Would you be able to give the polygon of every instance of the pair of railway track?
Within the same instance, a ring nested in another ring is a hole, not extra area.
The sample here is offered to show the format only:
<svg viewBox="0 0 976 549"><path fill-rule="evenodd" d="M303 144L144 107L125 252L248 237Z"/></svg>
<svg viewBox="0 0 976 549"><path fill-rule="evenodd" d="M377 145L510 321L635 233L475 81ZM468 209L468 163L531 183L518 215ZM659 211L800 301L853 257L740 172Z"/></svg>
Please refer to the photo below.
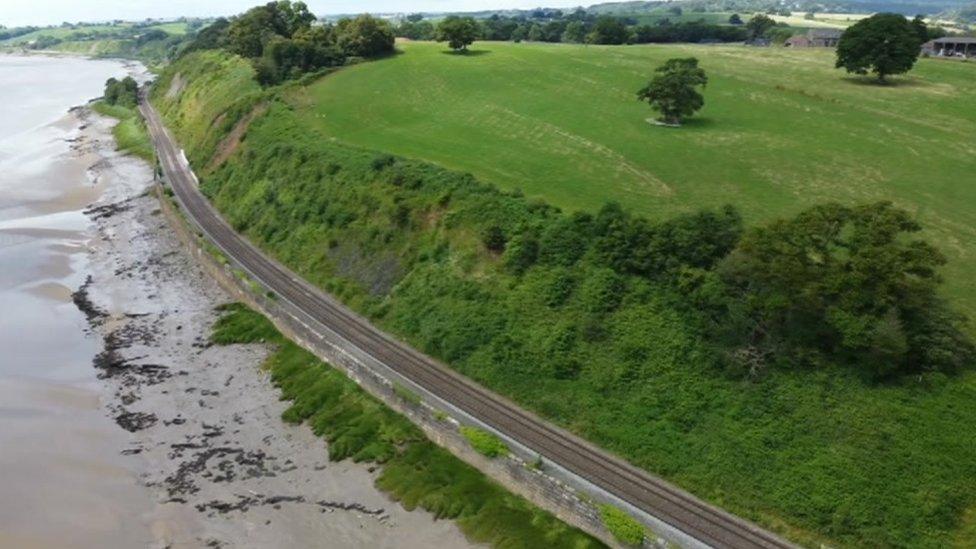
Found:
<svg viewBox="0 0 976 549"><path fill-rule="evenodd" d="M564 469L665 523L704 546L741 549L763 548L767 549L795 547L783 539L747 521L722 510L536 416L389 336L337 301L267 256L230 227L197 188L197 180L183 154L166 130L158 114L148 101L142 101L140 109L146 121L163 170L176 196L189 216L224 253L309 320L338 336L351 348L365 354L405 378Z"/></svg>

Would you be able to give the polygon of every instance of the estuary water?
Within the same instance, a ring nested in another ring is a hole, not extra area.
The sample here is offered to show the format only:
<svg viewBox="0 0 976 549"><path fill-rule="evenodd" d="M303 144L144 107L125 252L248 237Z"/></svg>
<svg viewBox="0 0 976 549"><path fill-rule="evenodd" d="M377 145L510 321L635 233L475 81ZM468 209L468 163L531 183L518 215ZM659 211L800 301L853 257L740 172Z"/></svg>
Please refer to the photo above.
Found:
<svg viewBox="0 0 976 549"><path fill-rule="evenodd" d="M70 296L85 280L90 221L82 211L104 191L93 156L73 147L84 128L83 120L68 109L99 95L107 78L127 75L127 68L120 62L32 56L28 57L0 55L0 547L147 547L149 537L142 518L154 504L147 489L139 481L134 462L122 455L128 436L102 411L102 390L91 361L101 349L100 341L86 333L87 321Z"/></svg>

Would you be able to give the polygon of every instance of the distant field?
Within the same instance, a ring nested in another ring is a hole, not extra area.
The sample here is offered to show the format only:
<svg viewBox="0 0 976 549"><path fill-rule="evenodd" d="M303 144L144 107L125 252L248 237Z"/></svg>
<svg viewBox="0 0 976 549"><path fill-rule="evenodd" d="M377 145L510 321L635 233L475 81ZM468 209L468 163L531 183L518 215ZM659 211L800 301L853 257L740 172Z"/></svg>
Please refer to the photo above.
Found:
<svg viewBox="0 0 976 549"><path fill-rule="evenodd" d="M868 16L870 14L847 14L825 13L816 13L813 20L803 18L806 12L794 12L789 16L770 15L775 21L785 23L791 26L815 28L837 28L842 29L847 27Z"/></svg>
<svg viewBox="0 0 976 549"><path fill-rule="evenodd" d="M129 23L122 23L115 25L101 25L83 26L75 28L55 27L39 29L30 33L0 41L0 45L9 45L27 43L44 37L55 38L67 41L75 40L80 35L85 35L93 33L107 33L132 29L133 25ZM164 23L147 27L143 30L158 29L173 35L181 35L186 34L188 27L185 22L174 22L170 23Z"/></svg>
<svg viewBox="0 0 976 549"><path fill-rule="evenodd" d="M172 22L168 23L164 23L152 26L147 28L161 30L173 35L185 35L188 31L188 25L184 22Z"/></svg>
<svg viewBox="0 0 976 549"><path fill-rule="evenodd" d="M319 130L342 141L431 161L450 168L468 171L486 181L542 197L566 209L595 209L610 199L656 218L708 206L733 203L752 221L794 213L811 204L832 200L846 202L890 199L918 214L933 241L952 259L946 271L948 291L976 314L976 171L976 65L925 59L896 86L877 87L833 69L833 51L729 46L654 46L608 47L478 42L471 56L448 55L443 44L406 43L401 56L349 68L324 79L295 97L297 103L308 103ZM710 78L703 113L679 131L647 124L652 110L635 100L635 92L663 59L697 55Z"/></svg>

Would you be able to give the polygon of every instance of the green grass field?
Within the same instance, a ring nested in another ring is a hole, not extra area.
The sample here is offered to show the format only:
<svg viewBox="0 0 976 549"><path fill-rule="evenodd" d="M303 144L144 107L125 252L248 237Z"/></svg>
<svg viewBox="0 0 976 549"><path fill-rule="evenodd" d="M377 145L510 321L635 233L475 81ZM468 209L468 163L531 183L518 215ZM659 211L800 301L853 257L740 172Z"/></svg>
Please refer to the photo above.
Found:
<svg viewBox="0 0 976 549"><path fill-rule="evenodd" d="M649 46L615 47L494 43L475 43L473 56L448 55L440 44L402 43L404 54L382 61L353 67L320 81L295 100L312 102L316 127L344 142L431 161L507 188L517 188L567 209L595 209L609 199L656 218L704 207L732 203L753 221L794 213L807 206L830 200L852 202L888 199L917 213L933 241L951 258L946 270L948 291L972 314L976 308L976 212L976 65L922 59L914 72L889 87L873 86L833 69L832 51L706 46ZM664 59L697 55L710 78L704 110L682 130L671 130L646 123L653 111L635 100L635 93Z"/></svg>

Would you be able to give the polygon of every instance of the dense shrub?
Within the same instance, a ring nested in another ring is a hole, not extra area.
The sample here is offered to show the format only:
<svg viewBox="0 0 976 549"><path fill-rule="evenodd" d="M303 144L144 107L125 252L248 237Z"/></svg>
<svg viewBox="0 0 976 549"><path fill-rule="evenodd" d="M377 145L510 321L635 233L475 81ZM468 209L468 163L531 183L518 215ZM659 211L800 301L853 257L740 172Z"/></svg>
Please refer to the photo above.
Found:
<svg viewBox="0 0 976 549"><path fill-rule="evenodd" d="M182 55L201 50L223 49L252 61L255 71L255 77L262 85L271 86L286 80L299 78L329 67L336 67L362 59L391 53L394 48L394 36L391 26L386 21L367 15L339 20L334 26L330 24L311 25L316 19L303 2L285 0L257 6L229 20L221 18L201 31L183 50Z"/></svg>
<svg viewBox="0 0 976 549"><path fill-rule="evenodd" d="M459 431L477 452L489 458L502 457L506 456L509 452L508 447L495 435L479 428L467 426L462 426Z"/></svg>
<svg viewBox="0 0 976 549"><path fill-rule="evenodd" d="M909 214L885 201L851 208L833 204L814 207L792 219L776 221L748 232L730 256L723 260L720 273L729 286L730 314L737 316L738 323L722 323L739 331L732 336L741 344L764 348L772 352L789 353L804 349L815 349L854 363L874 376L885 377L896 373L933 371L954 372L973 362L976 354L957 317L951 314L937 292L939 280L937 270L946 260L932 245L909 236L922 230Z"/></svg>
<svg viewBox="0 0 976 549"><path fill-rule="evenodd" d="M612 505L604 504L599 506L602 521L609 532L620 542L625 545L632 546L638 546L642 544L645 533L642 525L623 511Z"/></svg>
<svg viewBox="0 0 976 549"><path fill-rule="evenodd" d="M105 85L104 100L108 105L119 105L125 107L134 107L138 104L139 98L138 93L138 83L131 77L128 76L120 80L113 78L108 79Z"/></svg>
<svg viewBox="0 0 976 549"><path fill-rule="evenodd" d="M348 55L368 58L393 53L395 38L392 28L388 22L368 15L361 15L353 19L344 19L337 22L335 31L338 47Z"/></svg>

